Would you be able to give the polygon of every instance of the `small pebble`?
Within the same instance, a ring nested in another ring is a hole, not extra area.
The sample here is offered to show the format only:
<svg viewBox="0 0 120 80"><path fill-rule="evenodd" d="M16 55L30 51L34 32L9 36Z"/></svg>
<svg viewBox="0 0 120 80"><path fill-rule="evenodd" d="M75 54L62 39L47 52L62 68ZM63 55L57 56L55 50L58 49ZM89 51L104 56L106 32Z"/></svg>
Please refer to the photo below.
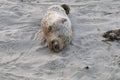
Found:
<svg viewBox="0 0 120 80"><path fill-rule="evenodd" d="M89 69L89 66L86 66L85 69Z"/></svg>

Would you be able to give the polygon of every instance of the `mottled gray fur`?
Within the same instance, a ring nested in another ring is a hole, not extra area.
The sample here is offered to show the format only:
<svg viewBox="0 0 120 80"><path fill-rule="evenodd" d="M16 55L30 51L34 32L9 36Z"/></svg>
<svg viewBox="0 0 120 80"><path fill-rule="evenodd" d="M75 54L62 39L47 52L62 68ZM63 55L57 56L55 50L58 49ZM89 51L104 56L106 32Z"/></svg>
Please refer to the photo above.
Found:
<svg viewBox="0 0 120 80"><path fill-rule="evenodd" d="M54 6L50 6L47 10L45 14L43 15L41 23L43 34L44 38L45 38L49 48L54 51L57 52L61 51L65 46L66 48L66 45L70 43L72 38L72 34L71 23L70 19L69 19L67 14L66 13L65 9L60 5L52 5Z"/></svg>

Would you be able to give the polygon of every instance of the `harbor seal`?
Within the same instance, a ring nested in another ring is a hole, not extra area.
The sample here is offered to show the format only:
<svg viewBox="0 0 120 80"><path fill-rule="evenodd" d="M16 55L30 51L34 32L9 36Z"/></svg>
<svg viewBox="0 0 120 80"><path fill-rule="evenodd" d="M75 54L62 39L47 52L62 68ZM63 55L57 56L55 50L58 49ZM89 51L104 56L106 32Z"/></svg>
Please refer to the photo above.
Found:
<svg viewBox="0 0 120 80"><path fill-rule="evenodd" d="M43 33L43 37L44 37L49 48L51 50L55 52L58 52L65 48L71 41L72 37L71 21L70 20L68 17L68 15L70 11L70 9L68 5L64 4L60 5L53 5L49 7L48 8L46 12L42 17L41 24L41 29Z"/></svg>

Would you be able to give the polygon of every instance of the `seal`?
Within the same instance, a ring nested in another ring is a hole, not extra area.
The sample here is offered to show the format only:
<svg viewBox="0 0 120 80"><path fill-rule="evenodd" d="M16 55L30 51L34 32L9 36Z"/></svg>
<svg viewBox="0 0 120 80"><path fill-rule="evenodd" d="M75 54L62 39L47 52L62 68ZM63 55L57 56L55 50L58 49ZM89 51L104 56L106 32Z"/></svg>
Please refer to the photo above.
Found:
<svg viewBox="0 0 120 80"><path fill-rule="evenodd" d="M107 41L113 41L118 40L116 41L120 40L120 29L115 29L117 30L111 30L104 33L103 36L105 38L107 38L106 42Z"/></svg>
<svg viewBox="0 0 120 80"><path fill-rule="evenodd" d="M41 29L43 33L43 37L44 37L49 48L51 50L55 52L58 52L65 48L71 41L72 39L72 35L71 22L69 18L68 19L68 15L70 11L70 10L69 6L65 4L61 4L63 5L53 5L49 7L48 8L44 15L42 16L41 23Z"/></svg>

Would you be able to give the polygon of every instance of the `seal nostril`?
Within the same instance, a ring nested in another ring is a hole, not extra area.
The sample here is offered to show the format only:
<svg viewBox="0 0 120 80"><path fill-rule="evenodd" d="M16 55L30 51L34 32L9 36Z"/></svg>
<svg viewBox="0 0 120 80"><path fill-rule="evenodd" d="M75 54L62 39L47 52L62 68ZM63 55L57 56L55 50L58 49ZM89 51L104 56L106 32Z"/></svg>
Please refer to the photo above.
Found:
<svg viewBox="0 0 120 80"><path fill-rule="evenodd" d="M54 40L50 43L52 43L52 49L56 51L57 50L59 50L59 44L57 40Z"/></svg>
<svg viewBox="0 0 120 80"><path fill-rule="evenodd" d="M55 45L54 43L54 48L57 49L59 49L59 46L57 42Z"/></svg>

